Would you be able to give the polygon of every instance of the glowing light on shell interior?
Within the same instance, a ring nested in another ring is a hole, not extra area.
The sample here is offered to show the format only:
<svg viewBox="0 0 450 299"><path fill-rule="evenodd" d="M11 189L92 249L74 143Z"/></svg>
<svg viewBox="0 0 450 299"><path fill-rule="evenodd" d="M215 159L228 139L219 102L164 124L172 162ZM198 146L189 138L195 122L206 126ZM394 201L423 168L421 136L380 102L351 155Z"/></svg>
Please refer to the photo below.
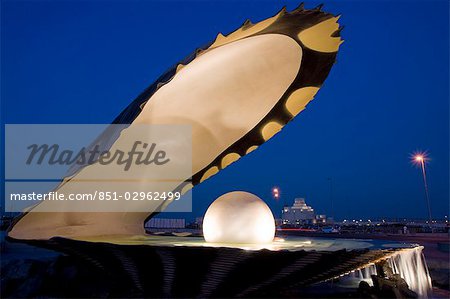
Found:
<svg viewBox="0 0 450 299"><path fill-rule="evenodd" d="M265 202L255 195L247 192L239 191L233 191L225 194L216 199L209 207L204 217L203 224L203 231L204 237L207 242L222 243L234 243L265 244L273 242L275 232L275 223L273 215L270 209Z"/></svg>

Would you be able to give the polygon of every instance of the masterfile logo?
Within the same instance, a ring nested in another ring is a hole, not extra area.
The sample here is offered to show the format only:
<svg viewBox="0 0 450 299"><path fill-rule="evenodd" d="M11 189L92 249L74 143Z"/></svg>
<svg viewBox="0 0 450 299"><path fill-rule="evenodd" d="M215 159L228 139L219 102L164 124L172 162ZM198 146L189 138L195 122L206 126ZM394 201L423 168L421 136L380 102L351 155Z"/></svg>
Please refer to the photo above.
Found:
<svg viewBox="0 0 450 299"><path fill-rule="evenodd" d="M191 207L190 193L181 196L189 190L186 186L191 186L192 168L192 152L191 127L186 125L114 125L6 125L5 206L7 211L23 211L39 203L32 211L48 212L64 210L70 212L97 211L110 211L114 212L151 210L162 211L189 211ZM167 205L172 201L178 201L175 210Z"/></svg>

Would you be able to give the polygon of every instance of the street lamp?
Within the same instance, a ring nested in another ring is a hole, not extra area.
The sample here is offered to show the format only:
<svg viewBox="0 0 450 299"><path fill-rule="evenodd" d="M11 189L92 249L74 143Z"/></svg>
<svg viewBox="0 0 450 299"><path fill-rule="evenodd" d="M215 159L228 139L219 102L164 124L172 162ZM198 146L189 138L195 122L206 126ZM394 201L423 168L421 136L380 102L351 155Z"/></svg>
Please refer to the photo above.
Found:
<svg viewBox="0 0 450 299"><path fill-rule="evenodd" d="M277 202L280 198L280 191L278 187L273 187L272 190L272 195Z"/></svg>
<svg viewBox="0 0 450 299"><path fill-rule="evenodd" d="M429 225L431 228L432 220L431 210L430 203L429 194L427 180L425 167L425 163L427 159L426 155L422 153L421 153L414 155L413 159L416 164L420 165L422 172L423 179L425 192L427 204L429 220Z"/></svg>
<svg viewBox="0 0 450 299"><path fill-rule="evenodd" d="M276 202L278 203L280 198L280 189L277 187L273 187L272 190L272 195ZM283 214L282 210L284 205L281 202L281 219L282 217L282 212Z"/></svg>

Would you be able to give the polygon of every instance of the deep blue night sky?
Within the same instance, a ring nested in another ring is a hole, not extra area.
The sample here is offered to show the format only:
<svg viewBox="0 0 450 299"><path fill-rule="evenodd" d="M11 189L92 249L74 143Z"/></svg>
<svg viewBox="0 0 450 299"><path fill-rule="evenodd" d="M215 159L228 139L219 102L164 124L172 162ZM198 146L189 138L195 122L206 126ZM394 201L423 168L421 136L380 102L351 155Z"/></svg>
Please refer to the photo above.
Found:
<svg viewBox="0 0 450 299"><path fill-rule="evenodd" d="M332 177L336 218L409 217L427 217L420 170L411 165L409 155L416 150L428 150L431 159L428 168L433 215L439 218L449 213L449 3L444 1L333 1L325 4L324 10L343 15L340 21L345 27L343 34L345 41L340 50L337 63L314 101L279 134L250 155L229 167L194 190L194 213L186 216L190 218L203 214L213 199L227 191L246 190L262 196L278 213L279 205L270 196L271 186L278 185L282 191L282 198L288 203L300 195L320 213L330 213L330 191L328 177ZM248 17L254 22L273 15L286 3L289 11L297 6L298 2L276 1L193 1L2 1L1 40L1 81L2 123L110 123L119 112L166 69L192 52L195 48L213 40L218 32L230 33ZM313 8L317 2L306 2L306 8Z"/></svg>

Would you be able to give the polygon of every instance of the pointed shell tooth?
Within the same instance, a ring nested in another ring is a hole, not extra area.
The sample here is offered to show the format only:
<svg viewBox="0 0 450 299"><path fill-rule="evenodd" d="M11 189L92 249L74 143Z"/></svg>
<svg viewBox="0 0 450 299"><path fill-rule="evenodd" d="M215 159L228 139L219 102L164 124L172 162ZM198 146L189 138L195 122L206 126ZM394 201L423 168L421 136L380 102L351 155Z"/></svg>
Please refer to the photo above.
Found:
<svg viewBox="0 0 450 299"><path fill-rule="evenodd" d="M185 65L180 63L180 64L177 65L176 69L176 73L180 72L179 71L185 67Z"/></svg>
<svg viewBox="0 0 450 299"><path fill-rule="evenodd" d="M246 29L254 25L253 24L250 20L251 19L248 19L243 23L242 28L245 29Z"/></svg>
<svg viewBox="0 0 450 299"><path fill-rule="evenodd" d="M294 11L303 11L304 9L304 2L301 2L299 5Z"/></svg>
<svg viewBox="0 0 450 299"><path fill-rule="evenodd" d="M139 105L140 109L143 110L148 101L145 101Z"/></svg>
<svg viewBox="0 0 450 299"><path fill-rule="evenodd" d="M300 41L308 48L318 52L330 53L337 52L342 41L340 37L334 37L332 36L335 31L339 29L339 24L337 23L338 17L332 17L328 19L310 27L302 31L297 35Z"/></svg>
<svg viewBox="0 0 450 299"><path fill-rule="evenodd" d="M264 20L246 28L242 27L229 34L226 36L219 34L214 42L208 49L216 48L232 42L233 42L260 32L270 26L284 14L283 9L279 13L272 17Z"/></svg>
<svg viewBox="0 0 450 299"><path fill-rule="evenodd" d="M218 33L218 35L217 35L214 43L215 43L225 38L225 37L222 33Z"/></svg>
<svg viewBox="0 0 450 299"><path fill-rule="evenodd" d="M199 48L198 50L197 48L195 52L196 56L202 55L201 54L205 51Z"/></svg>

